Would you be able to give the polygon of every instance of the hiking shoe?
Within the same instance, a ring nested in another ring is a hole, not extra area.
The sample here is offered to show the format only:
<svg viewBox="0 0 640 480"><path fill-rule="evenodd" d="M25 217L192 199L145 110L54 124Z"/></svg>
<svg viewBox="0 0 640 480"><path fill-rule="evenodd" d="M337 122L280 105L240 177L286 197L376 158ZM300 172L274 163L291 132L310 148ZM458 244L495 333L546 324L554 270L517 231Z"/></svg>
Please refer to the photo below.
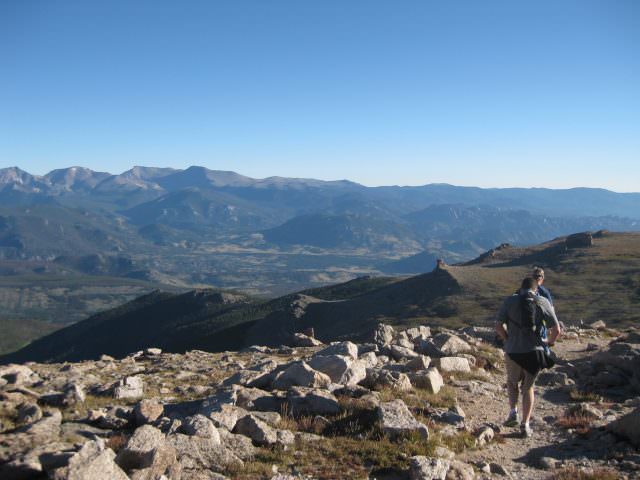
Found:
<svg viewBox="0 0 640 480"><path fill-rule="evenodd" d="M525 438L529 438L533 435L533 431L529 424L521 424L520 428L522 436Z"/></svg>
<svg viewBox="0 0 640 480"><path fill-rule="evenodd" d="M506 421L504 422L504 426L509 427L514 427L518 425L519 421L519 419L518 412L511 412L508 417Z"/></svg>

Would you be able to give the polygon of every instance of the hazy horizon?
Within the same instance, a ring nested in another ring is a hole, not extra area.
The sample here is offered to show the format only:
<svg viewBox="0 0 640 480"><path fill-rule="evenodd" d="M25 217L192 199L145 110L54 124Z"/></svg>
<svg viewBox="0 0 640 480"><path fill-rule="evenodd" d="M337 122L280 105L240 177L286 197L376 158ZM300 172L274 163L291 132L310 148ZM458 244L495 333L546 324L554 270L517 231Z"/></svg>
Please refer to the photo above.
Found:
<svg viewBox="0 0 640 480"><path fill-rule="evenodd" d="M254 178L274 176L323 179L348 179L368 186L440 183L488 188L603 188L620 192L636 192L640 187L640 3L624 0L608 3L585 1L518 3L497 0L451 4L411 1L398 5L387 1L303 3L287 0L266 3L250 0L229 4L195 1L180 5L162 0L92 4L76 0L53 2L5 2L0 5L0 48L4 69L0 84L0 167L14 165L38 175L69 163L97 170L124 171L137 164L185 168L196 163L211 169L235 171Z"/></svg>

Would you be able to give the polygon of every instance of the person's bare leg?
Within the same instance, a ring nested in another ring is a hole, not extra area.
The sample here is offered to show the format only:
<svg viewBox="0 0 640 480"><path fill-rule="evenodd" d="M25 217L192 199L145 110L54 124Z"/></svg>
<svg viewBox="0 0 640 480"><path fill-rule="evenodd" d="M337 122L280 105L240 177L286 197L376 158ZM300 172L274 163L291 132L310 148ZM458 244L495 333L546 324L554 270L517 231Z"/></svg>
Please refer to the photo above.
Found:
<svg viewBox="0 0 640 480"><path fill-rule="evenodd" d="M534 402L534 390L533 386L528 389L523 389L522 396L523 394L523 401L522 422L528 425L532 413Z"/></svg>

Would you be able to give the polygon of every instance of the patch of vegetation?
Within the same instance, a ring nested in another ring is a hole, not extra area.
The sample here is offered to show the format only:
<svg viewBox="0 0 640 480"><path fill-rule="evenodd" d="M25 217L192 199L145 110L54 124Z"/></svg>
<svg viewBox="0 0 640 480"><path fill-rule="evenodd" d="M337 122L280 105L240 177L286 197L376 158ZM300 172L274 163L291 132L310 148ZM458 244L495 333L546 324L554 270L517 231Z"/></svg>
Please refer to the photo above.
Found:
<svg viewBox="0 0 640 480"><path fill-rule="evenodd" d="M593 419L591 416L575 414L569 415L564 415L560 417L556 420L556 424L564 428L569 429L573 429L576 433L580 435L584 435L588 433L591 429L593 423Z"/></svg>
<svg viewBox="0 0 640 480"><path fill-rule="evenodd" d="M428 389L414 388L408 392L402 392L390 389L385 389L380 391L380 397L382 401L391 401L395 399L402 399L409 408L418 409L422 409L426 407L445 408L450 408L456 405L456 401L455 390L450 386L444 385L437 394L431 393Z"/></svg>
<svg viewBox="0 0 640 480"><path fill-rule="evenodd" d="M581 391L573 387L569 393L569 397L571 401L576 402L586 402L599 403L603 400L602 396L592 392Z"/></svg>

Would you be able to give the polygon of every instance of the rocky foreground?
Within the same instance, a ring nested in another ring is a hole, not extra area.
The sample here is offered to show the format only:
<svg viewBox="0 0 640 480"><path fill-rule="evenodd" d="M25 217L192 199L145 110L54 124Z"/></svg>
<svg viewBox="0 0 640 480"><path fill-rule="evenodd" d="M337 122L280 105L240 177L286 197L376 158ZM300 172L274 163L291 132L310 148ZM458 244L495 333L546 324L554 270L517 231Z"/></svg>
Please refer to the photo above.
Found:
<svg viewBox="0 0 640 480"><path fill-rule="evenodd" d="M433 333L425 326L400 331L382 324L372 333L370 343L356 344L347 341L324 345L310 336L296 334L289 345L277 349L255 346L240 352L170 354L151 348L119 360L109 357L79 363L11 365L0 367L0 479L132 480L369 478L386 479L471 479L496 478L547 479L595 479L640 478L640 331L615 332L598 323L590 328L571 328L557 349L564 362L540 376L532 439L520 439L517 431L500 426L507 412L502 353L492 345L492 330L478 328Z"/></svg>

